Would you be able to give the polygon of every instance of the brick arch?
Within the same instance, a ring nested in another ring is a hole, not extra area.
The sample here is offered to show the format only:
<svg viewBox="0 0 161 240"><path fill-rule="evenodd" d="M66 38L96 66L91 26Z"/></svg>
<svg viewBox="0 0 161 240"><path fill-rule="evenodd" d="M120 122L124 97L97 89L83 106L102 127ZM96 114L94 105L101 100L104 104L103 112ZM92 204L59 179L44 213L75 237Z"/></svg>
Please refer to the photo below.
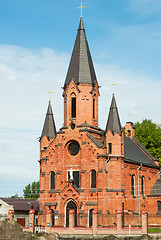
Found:
<svg viewBox="0 0 161 240"><path fill-rule="evenodd" d="M78 225L77 222L77 217L78 207L74 199L68 199L68 201L66 201L65 209L66 223L66 227L69 227L69 210L72 209L73 209L75 213L74 214L74 226L76 227Z"/></svg>
<svg viewBox="0 0 161 240"><path fill-rule="evenodd" d="M72 92L70 95L70 97L76 97L77 96L75 92Z"/></svg>

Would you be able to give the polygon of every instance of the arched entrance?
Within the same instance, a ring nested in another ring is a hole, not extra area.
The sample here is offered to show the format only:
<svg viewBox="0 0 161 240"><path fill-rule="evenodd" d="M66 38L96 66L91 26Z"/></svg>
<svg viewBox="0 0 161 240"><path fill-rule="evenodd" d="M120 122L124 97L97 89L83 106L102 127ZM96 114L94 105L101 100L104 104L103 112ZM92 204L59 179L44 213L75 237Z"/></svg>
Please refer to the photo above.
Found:
<svg viewBox="0 0 161 240"><path fill-rule="evenodd" d="M93 225L92 217L92 213L94 209L90 209L89 212L89 227L92 227Z"/></svg>
<svg viewBox="0 0 161 240"><path fill-rule="evenodd" d="M69 211L70 209L74 209L75 213L75 218L74 216L75 222L74 226L76 227L77 225L77 207L75 203L71 200L71 202L70 200L66 206L66 227L69 227Z"/></svg>

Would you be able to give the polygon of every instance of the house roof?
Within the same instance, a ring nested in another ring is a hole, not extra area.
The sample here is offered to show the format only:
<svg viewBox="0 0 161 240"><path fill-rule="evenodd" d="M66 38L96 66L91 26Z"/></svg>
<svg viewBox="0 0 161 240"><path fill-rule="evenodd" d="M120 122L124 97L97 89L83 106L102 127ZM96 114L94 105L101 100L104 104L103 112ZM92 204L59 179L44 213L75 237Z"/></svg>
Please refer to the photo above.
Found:
<svg viewBox="0 0 161 240"><path fill-rule="evenodd" d="M151 192L149 196L161 196L161 180L157 180L155 184L153 186L151 190Z"/></svg>
<svg viewBox="0 0 161 240"><path fill-rule="evenodd" d="M53 114L50 100L49 102L48 107L45 120L42 133L41 136L41 138L45 135L50 138L55 138L56 136L56 130Z"/></svg>
<svg viewBox="0 0 161 240"><path fill-rule="evenodd" d="M129 137L125 137L124 140L124 149L125 161L128 162L137 164L150 167L157 168L159 169L159 166L152 160L150 152L149 155L147 149L145 154L144 150L143 152L144 147L139 142L139 147L136 143L136 142Z"/></svg>
<svg viewBox="0 0 161 240"><path fill-rule="evenodd" d="M108 132L106 131L111 130L111 132L120 133L122 132L122 130L119 116L117 107L115 98L114 93L112 99L112 100L109 113L107 123L105 132Z"/></svg>
<svg viewBox="0 0 161 240"><path fill-rule="evenodd" d="M39 209L39 202L37 200L25 199L8 198L7 198L0 198L1 200L5 202L9 205L12 205L14 209L14 211L29 211L31 209L35 209L33 210L38 211Z"/></svg>
<svg viewBox="0 0 161 240"><path fill-rule="evenodd" d="M97 80L93 64L92 59L89 48L86 36L82 18L81 17L78 30L74 46L70 62L66 78L65 82L64 87L70 83L72 79L74 80L76 84L82 83L85 84L89 84L96 85L94 84L98 81Z"/></svg>

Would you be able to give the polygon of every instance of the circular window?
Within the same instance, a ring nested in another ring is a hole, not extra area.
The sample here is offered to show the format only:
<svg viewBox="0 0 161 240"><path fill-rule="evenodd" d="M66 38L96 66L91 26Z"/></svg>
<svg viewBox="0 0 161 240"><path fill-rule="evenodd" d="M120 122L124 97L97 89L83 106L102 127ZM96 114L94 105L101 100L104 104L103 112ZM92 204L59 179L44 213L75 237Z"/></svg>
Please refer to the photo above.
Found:
<svg viewBox="0 0 161 240"><path fill-rule="evenodd" d="M71 129L74 130L75 128L75 124L73 122L71 125Z"/></svg>
<svg viewBox="0 0 161 240"><path fill-rule="evenodd" d="M68 151L71 156L74 156L78 154L79 150L80 147L78 142L74 141L70 143L68 147Z"/></svg>

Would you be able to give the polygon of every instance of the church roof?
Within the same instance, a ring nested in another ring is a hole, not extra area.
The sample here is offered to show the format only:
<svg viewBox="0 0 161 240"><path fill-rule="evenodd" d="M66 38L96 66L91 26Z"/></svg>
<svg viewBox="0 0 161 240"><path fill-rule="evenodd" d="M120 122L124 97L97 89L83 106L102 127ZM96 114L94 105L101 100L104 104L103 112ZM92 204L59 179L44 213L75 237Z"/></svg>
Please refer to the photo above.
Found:
<svg viewBox="0 0 161 240"><path fill-rule="evenodd" d="M56 136L56 130L53 114L50 100L49 102L48 107L45 120L42 133L41 136L41 138L45 135L50 138L55 138Z"/></svg>
<svg viewBox="0 0 161 240"><path fill-rule="evenodd" d="M158 168L159 170L159 166L151 159L151 155L150 152L147 156L148 151L145 153L142 149L144 149L143 147L141 148L142 145L138 146L135 141L134 141L129 137L125 137L124 140L124 149L125 161L128 162L136 164L143 164L141 165L151 167Z"/></svg>
<svg viewBox="0 0 161 240"><path fill-rule="evenodd" d="M157 180L155 184L153 186L151 190L151 192L149 196L161 196L161 180Z"/></svg>
<svg viewBox="0 0 161 240"><path fill-rule="evenodd" d="M96 85L94 84L98 81L97 80L93 64L92 59L89 48L86 36L82 18L81 18L76 38L75 43L72 54L68 70L65 82L64 87L70 83L72 79L78 84L80 83L89 84Z"/></svg>
<svg viewBox="0 0 161 240"><path fill-rule="evenodd" d="M122 130L119 116L117 107L115 97L113 93L113 95L111 104L108 118L105 132L108 132L106 131L111 130L111 132L120 133L122 132Z"/></svg>

